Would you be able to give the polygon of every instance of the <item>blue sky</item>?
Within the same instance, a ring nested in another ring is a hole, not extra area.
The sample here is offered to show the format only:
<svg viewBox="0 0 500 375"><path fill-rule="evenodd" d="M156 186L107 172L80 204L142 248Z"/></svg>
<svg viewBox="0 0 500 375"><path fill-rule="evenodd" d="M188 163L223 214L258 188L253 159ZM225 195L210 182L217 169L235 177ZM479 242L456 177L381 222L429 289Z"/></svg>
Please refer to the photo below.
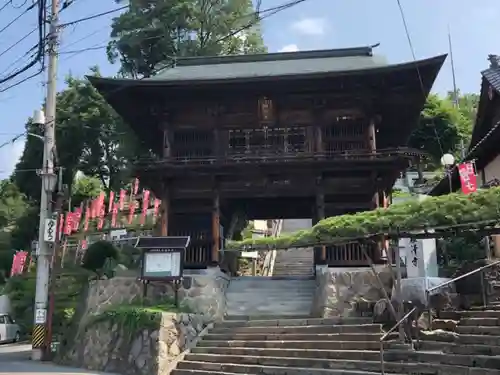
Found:
<svg viewBox="0 0 500 375"><path fill-rule="evenodd" d="M262 26L265 42L271 52L282 50L288 51L358 46L381 43L376 52L385 55L391 63L411 61L412 57L396 0L308 0L301 4L266 19ZM500 45L496 42L500 31L500 2L496 0L401 0L405 13L416 56L420 59L448 52L448 24L452 32L457 84L462 92L478 92L480 83L480 71L488 66L487 55L491 53L500 53ZM23 131L26 120L43 101L45 75L41 75L21 85L0 94L0 107L2 123L0 130L0 144ZM107 42L113 14L64 29L60 48L62 52L103 45ZM113 75L118 67L109 64L104 49L74 55L62 53L59 66L59 90L64 88L64 76L71 72L74 76L81 76L88 72L88 67L97 64L104 75ZM74 0L73 5L61 14L61 21L65 22L113 9L117 7L113 0ZM36 12L30 12L0 35L0 51L4 51L28 32L36 25ZM0 149L0 179L10 174L24 147L24 141L20 141ZM34 34L0 57L0 77L13 69L5 70L37 42ZM452 88L451 70L448 59L434 87L434 91L443 93ZM0 29L23 11L8 5L0 14ZM263 9L282 4L287 0L261 0ZM20 6L25 0L13 0L13 5ZM21 60L14 68L22 66ZM0 90L6 87L8 83L0 86ZM0 7L7 1L1 0Z"/></svg>

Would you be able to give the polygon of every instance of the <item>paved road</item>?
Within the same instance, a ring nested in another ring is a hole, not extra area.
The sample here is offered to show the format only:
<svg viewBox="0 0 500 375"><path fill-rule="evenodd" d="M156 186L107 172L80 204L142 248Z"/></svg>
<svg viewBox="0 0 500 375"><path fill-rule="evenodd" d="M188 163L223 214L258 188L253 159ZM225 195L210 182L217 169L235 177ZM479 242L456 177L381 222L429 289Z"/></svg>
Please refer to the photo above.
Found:
<svg viewBox="0 0 500 375"><path fill-rule="evenodd" d="M62 367L63 366L57 366L50 363L42 363L30 361L31 345L19 344L5 345L0 345L0 375L5 375L9 374L16 375L45 375L49 374L58 375L100 375L106 373L88 371L83 369Z"/></svg>

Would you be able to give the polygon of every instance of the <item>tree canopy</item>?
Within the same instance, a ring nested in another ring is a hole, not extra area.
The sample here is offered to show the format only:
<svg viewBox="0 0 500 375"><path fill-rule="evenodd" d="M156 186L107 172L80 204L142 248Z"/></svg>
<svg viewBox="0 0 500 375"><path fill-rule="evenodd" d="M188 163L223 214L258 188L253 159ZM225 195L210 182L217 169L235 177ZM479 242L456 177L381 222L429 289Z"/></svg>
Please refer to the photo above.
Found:
<svg viewBox="0 0 500 375"><path fill-rule="evenodd" d="M258 53L267 51L263 41L259 27L258 15L255 11L251 0L224 0L215 2L210 0L178 0L174 2L167 0L131 0L129 9L113 20L110 42L107 49L109 62L120 62L120 73L124 76L136 78L149 77L156 74L160 69L174 65L176 57L189 56L205 56Z"/></svg>
<svg viewBox="0 0 500 375"><path fill-rule="evenodd" d="M429 197L422 201L412 200L392 205L386 208L327 218L321 221L310 230L303 230L287 236L251 239L230 243L228 249L243 249L247 247L264 248L271 247L282 248L312 246L316 244L331 244L364 238L377 235L416 232L426 229L435 229L443 227L464 226L474 226L487 223L492 224L497 222L500 217L500 188L493 188L466 195L456 193L435 197Z"/></svg>

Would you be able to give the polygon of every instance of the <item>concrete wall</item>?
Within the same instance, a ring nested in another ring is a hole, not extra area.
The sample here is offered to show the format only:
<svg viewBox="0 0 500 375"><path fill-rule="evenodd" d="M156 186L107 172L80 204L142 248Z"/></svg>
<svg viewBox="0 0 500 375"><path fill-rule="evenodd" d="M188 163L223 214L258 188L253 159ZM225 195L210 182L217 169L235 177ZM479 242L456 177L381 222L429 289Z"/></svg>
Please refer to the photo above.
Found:
<svg viewBox="0 0 500 375"><path fill-rule="evenodd" d="M312 219L284 219L283 222L281 233L290 233L305 229L308 229L312 227Z"/></svg>

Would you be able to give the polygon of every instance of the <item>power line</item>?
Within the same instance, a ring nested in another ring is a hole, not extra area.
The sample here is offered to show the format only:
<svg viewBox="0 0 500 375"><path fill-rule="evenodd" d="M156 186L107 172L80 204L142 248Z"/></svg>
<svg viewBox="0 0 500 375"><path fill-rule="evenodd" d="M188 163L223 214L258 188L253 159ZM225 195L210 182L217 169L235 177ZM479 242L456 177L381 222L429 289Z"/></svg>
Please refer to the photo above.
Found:
<svg viewBox="0 0 500 375"><path fill-rule="evenodd" d="M405 13L400 0L396 0L399 10L402 21L409 46L419 81L422 94L425 101L427 98L427 94L426 96L425 88L420 70L418 66L415 51L409 30L405 15ZM441 140L437 132L436 127L433 120L433 125L435 135L441 154L445 154L444 153L442 145Z"/></svg>
<svg viewBox="0 0 500 375"><path fill-rule="evenodd" d="M128 4L127 6L123 6L119 8L117 8L104 12L103 12L89 16L79 19L65 23L60 25L60 29L69 26L74 25L97 18L110 14L129 8Z"/></svg>
<svg viewBox="0 0 500 375"><path fill-rule="evenodd" d="M38 50L36 56L27 64L24 67L1 79L0 80L0 84L4 83L10 80L27 71L39 62L42 62L42 67L44 60L44 49L45 27L46 4L46 0L39 0L38 2L34 3L29 7L19 16L13 21L3 28L0 33L7 29L7 28L23 15L33 8L38 4L38 29L39 33ZM20 82L10 86L12 87L17 85L30 78L28 78ZM4 89L2 92L7 91Z"/></svg>
<svg viewBox="0 0 500 375"><path fill-rule="evenodd" d="M252 21L248 24L215 41L214 43L218 43L236 35L241 32L252 27L257 23L277 13L299 4L307 0L295 0L278 6L272 7L261 11L257 11L236 18L236 19L243 18L248 18L256 15L258 19ZM78 54L83 52L104 49L108 47L107 43L106 45L86 47L81 49L65 51L61 51L60 54ZM153 36L151 37L142 38L141 42L149 40L158 39L163 38L163 36Z"/></svg>
<svg viewBox="0 0 500 375"><path fill-rule="evenodd" d="M3 32L16 22L22 17L35 7L39 2L36 2L31 5L24 11L12 20L5 26L1 29L0 30L0 34Z"/></svg>

